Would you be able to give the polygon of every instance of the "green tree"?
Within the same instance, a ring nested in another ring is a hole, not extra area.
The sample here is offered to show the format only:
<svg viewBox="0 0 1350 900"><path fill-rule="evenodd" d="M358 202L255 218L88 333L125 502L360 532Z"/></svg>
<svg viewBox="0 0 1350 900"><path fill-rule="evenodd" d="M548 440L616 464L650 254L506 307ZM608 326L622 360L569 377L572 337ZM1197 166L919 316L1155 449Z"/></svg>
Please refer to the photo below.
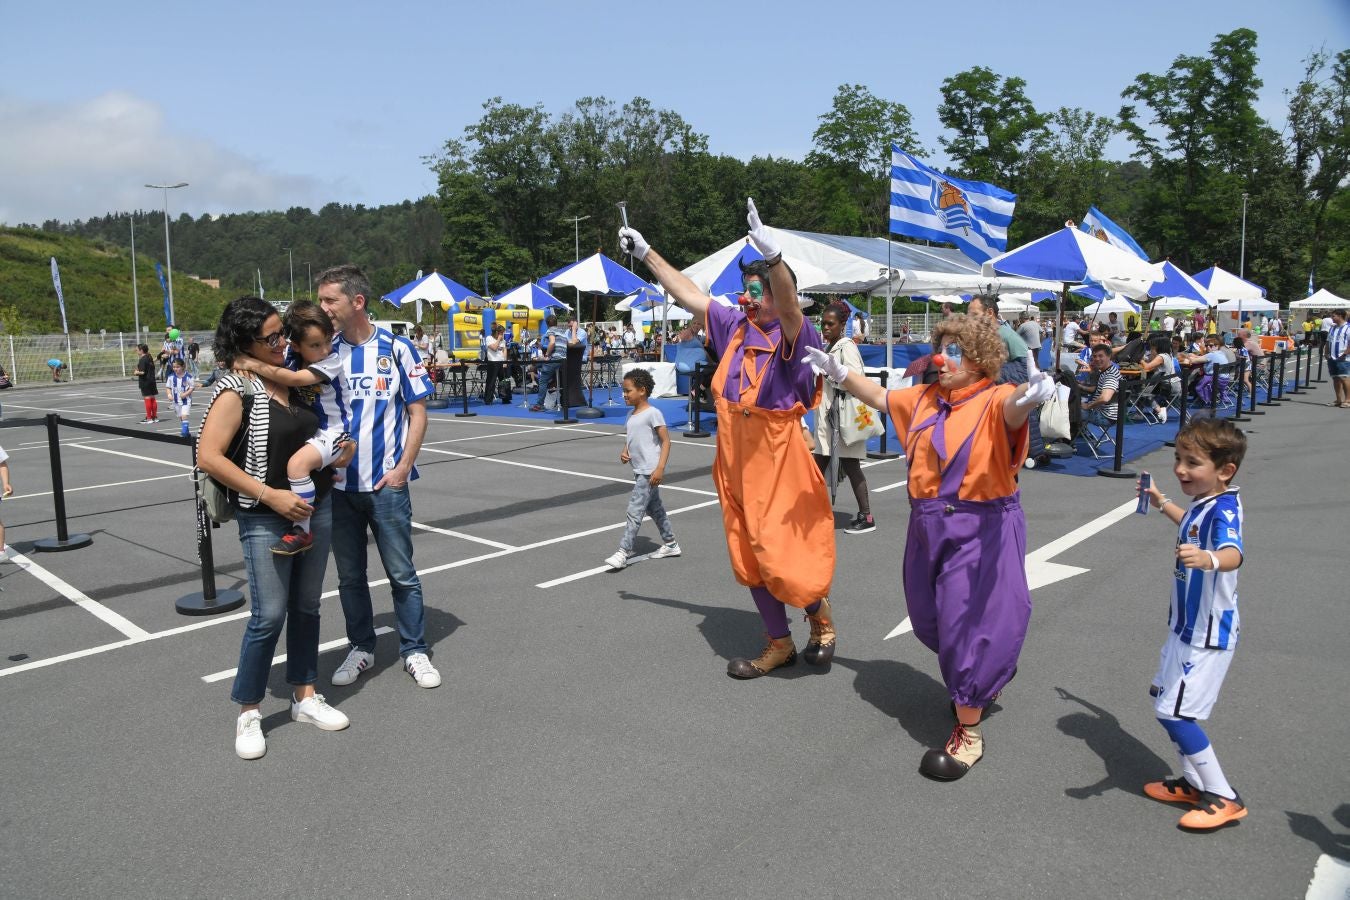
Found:
<svg viewBox="0 0 1350 900"><path fill-rule="evenodd" d="M954 136L938 139L964 177L988 182L1018 193L1026 159L1037 150L1045 139L1050 116L1037 111L1025 92L1026 82L1018 77L1001 77L986 67L978 66L944 79L941 86L942 102L938 110L939 120Z"/></svg>

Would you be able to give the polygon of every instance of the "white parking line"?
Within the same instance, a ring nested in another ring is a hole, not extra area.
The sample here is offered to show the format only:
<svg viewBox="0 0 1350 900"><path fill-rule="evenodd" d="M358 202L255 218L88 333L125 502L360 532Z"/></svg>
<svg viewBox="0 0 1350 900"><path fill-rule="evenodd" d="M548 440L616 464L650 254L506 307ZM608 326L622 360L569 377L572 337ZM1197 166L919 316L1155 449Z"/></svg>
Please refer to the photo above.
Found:
<svg viewBox="0 0 1350 900"><path fill-rule="evenodd" d="M516 546L478 537L460 532L436 527L416 522L411 522L412 527L427 531L482 544L504 550L517 550Z"/></svg>
<svg viewBox="0 0 1350 900"><path fill-rule="evenodd" d="M163 480L184 479L189 477L188 473L151 477L147 478L77 487L65 487L63 492L68 494L73 492L94 490L104 488L131 485ZM55 492L45 491L12 496L5 499L6 503L32 498L50 496Z"/></svg>
<svg viewBox="0 0 1350 900"><path fill-rule="evenodd" d="M76 443L69 446L94 452L99 452L149 462L190 470L194 468L189 464L178 463L167 460L87 445L88 444Z"/></svg>
<svg viewBox="0 0 1350 900"><path fill-rule="evenodd" d="M477 460L482 462L526 468L556 474L626 484L631 484L633 479L614 476L607 476L521 462L517 461L440 449L432 447L423 447L431 452ZM691 493L707 496L716 496L715 492L705 490L662 484L662 488L667 491Z"/></svg>
<svg viewBox="0 0 1350 900"><path fill-rule="evenodd" d="M615 571L609 565L604 565L541 583L536 584L536 588L546 589L583 578L611 571ZM628 566L649 558L651 554L641 554L628 558Z"/></svg>
<svg viewBox="0 0 1350 900"><path fill-rule="evenodd" d="M10 559L13 563L80 607L86 610L130 639L143 639L149 636L147 632L124 617L87 596L59 577L32 561L28 557L11 550Z"/></svg>
<svg viewBox="0 0 1350 900"><path fill-rule="evenodd" d="M882 486L871 490L871 493L879 493L905 486L907 483L907 479L891 484Z"/></svg>
<svg viewBox="0 0 1350 900"><path fill-rule="evenodd" d="M237 667L201 677L201 681L208 683L214 683L234 677L238 671ZM350 644L346 638L342 638L320 644L317 650L321 653ZM395 631L392 627L382 626L375 629L376 637ZM271 666L275 666L284 662L288 659L288 654L281 654L273 658Z"/></svg>

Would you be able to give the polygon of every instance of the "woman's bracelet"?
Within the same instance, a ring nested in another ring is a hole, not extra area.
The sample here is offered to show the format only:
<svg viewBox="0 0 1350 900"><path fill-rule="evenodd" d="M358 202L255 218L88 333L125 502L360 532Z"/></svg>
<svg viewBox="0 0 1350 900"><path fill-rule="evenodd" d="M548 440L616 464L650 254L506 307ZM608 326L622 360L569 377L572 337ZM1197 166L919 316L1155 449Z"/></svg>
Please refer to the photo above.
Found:
<svg viewBox="0 0 1350 900"><path fill-rule="evenodd" d="M264 483L262 489L258 495L257 502L261 504L265 495L267 487Z"/></svg>

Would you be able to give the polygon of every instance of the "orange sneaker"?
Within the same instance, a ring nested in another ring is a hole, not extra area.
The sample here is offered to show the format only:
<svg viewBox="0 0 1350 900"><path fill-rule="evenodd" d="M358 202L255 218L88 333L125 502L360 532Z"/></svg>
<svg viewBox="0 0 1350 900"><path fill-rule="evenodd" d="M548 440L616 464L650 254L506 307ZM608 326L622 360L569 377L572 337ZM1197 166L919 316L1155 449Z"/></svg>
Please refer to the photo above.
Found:
<svg viewBox="0 0 1350 900"><path fill-rule="evenodd" d="M1248 812L1240 797L1229 799L1207 792L1202 792L1196 804L1196 808L1183 815L1178 823L1181 828L1202 831L1214 830L1246 817Z"/></svg>
<svg viewBox="0 0 1350 900"><path fill-rule="evenodd" d="M1144 784L1143 791L1150 798L1163 802L1194 804L1200 800L1201 792L1197 790L1183 777Z"/></svg>

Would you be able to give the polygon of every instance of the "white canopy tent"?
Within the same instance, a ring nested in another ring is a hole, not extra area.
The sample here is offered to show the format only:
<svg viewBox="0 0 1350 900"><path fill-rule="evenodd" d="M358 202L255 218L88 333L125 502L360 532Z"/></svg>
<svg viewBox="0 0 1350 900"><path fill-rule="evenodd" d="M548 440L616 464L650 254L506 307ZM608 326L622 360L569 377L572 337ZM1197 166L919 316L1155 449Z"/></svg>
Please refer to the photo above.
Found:
<svg viewBox="0 0 1350 900"><path fill-rule="evenodd" d="M1218 312L1230 312L1234 313L1249 312L1278 312L1280 308L1279 304L1268 300L1259 299L1241 299L1227 300L1218 304L1214 309Z"/></svg>
<svg viewBox="0 0 1350 900"><path fill-rule="evenodd" d="M1323 288L1318 290L1315 294L1305 299L1292 302L1289 305L1291 309L1350 309L1350 301L1340 297Z"/></svg>

